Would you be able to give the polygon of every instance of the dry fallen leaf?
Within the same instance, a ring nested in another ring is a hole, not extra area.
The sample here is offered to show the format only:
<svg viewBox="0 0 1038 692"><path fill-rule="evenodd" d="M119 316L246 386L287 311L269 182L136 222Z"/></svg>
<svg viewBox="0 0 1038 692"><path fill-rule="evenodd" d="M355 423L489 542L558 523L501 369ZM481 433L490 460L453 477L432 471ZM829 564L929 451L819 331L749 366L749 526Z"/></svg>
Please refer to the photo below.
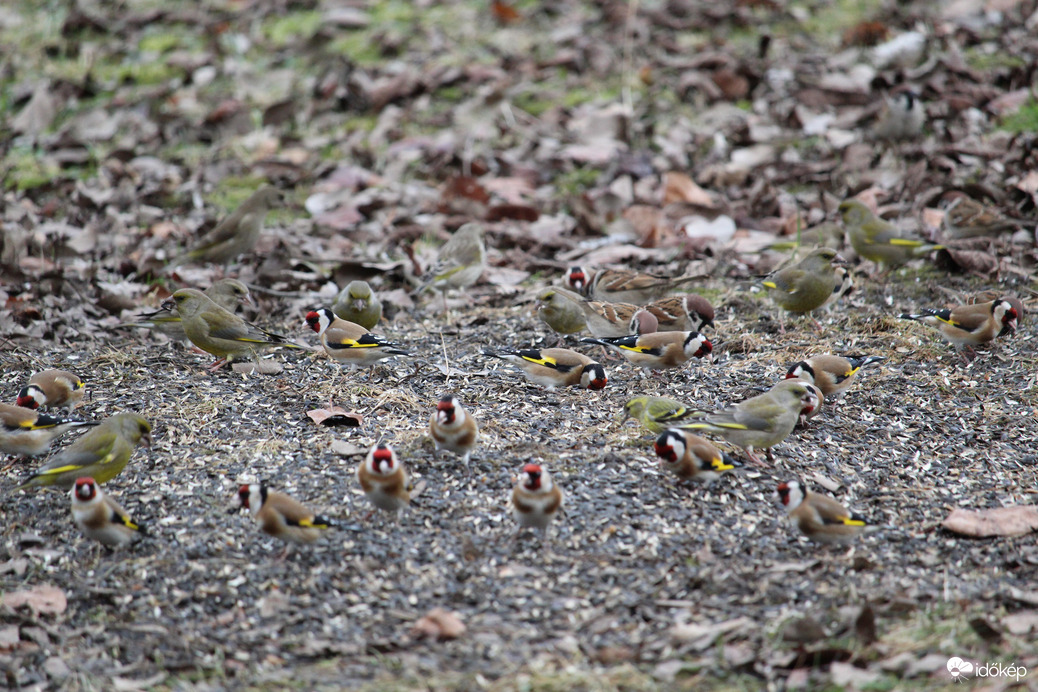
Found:
<svg viewBox="0 0 1038 692"><path fill-rule="evenodd" d="M712 210L716 205L711 195L698 185L687 174L671 171L664 174L664 184L663 203L668 204L679 202L684 202L702 206Z"/></svg>
<svg viewBox="0 0 1038 692"><path fill-rule="evenodd" d="M997 508L977 511L956 509L941 523L944 528L957 534L975 537L1016 536L1028 534L1038 529L1038 507L1028 505Z"/></svg>
<svg viewBox="0 0 1038 692"><path fill-rule="evenodd" d="M438 607L431 610L414 624L411 630L412 636L433 638L438 640L455 639L463 635L466 630L465 625L455 613Z"/></svg>
<svg viewBox="0 0 1038 692"><path fill-rule="evenodd" d="M15 591L4 594L0 603L10 608L15 609L24 606L28 606L35 612L39 614L59 614L65 611L67 604L66 596L62 590L50 585L43 584L26 590Z"/></svg>
<svg viewBox="0 0 1038 692"><path fill-rule="evenodd" d="M350 412L338 406L330 406L327 408L308 410L305 414L316 423L326 426L336 426L359 427L363 421L363 417L360 413Z"/></svg>

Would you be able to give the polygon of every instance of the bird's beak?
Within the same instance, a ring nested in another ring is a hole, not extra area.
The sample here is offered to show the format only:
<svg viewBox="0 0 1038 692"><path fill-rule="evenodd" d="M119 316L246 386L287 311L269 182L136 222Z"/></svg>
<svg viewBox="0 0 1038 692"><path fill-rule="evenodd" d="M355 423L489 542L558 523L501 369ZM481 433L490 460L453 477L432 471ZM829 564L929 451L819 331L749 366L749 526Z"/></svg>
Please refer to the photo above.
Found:
<svg viewBox="0 0 1038 692"><path fill-rule="evenodd" d="M848 264L847 260L837 253L830 264L842 266Z"/></svg>

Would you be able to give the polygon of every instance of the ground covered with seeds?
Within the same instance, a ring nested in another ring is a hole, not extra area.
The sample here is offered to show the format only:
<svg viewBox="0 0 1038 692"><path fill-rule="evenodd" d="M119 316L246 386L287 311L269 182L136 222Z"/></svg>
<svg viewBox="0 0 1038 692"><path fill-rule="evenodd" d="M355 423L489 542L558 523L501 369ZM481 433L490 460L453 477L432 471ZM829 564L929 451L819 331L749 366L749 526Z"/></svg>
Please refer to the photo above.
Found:
<svg viewBox="0 0 1038 692"><path fill-rule="evenodd" d="M990 538L971 538L942 526L953 510L1034 509L1038 399L1034 309L1038 21L1033 2L577 2L380 2L170 3L130 0L117 4L15 2L1 9L0 359L5 403L33 372L56 366L83 376L89 396L73 415L89 420L134 410L152 422L154 438L105 489L150 530L146 539L114 552L86 541L72 526L66 494L12 489L44 460L5 458L0 477L0 684L13 689L125 690L308 689L410 690L939 689L967 677L992 686L1038 688L1038 547L1032 533L992 521ZM597 347L563 342L603 361L610 381L602 392L537 387L485 348L554 346L561 342L536 316L537 295L574 263L701 277L689 286L716 306L713 358L650 377ZM709 411L758 395L804 357L824 353L884 356L842 398L776 448L774 462L741 467L708 487L681 485L657 465L651 434L619 416L627 399L642 394L668 396ZM206 286L227 275L248 283L256 302L243 317L316 348L303 317L352 279L368 279L386 306L381 333L413 353L349 373L316 349L267 352L277 374L207 373L210 357L130 324L182 286ZM885 275L839 240L855 276L855 292L813 322L777 313L758 280L785 259L769 243L836 219L839 201L854 195L947 248ZM897 315L962 302L984 290L1018 297L1026 309L1017 332L964 359L927 327ZM846 546L814 546L796 532L771 498L778 483L795 478L863 513L877 528ZM254 248L226 266L169 263L264 182L287 192ZM287 553L235 507L238 485L261 479L338 523L319 543ZM415 280L453 230L472 220L483 225L489 258L481 282L448 300L414 293ZM391 443L422 489L399 522L371 512L354 474L369 446ZM517 530L508 502L516 473L528 461L545 465L567 496L549 539ZM453 392L482 425L470 471L451 454L435 455L426 430L438 398ZM946 203L964 194L1015 220L1004 233L969 239L946 238ZM887 97L910 90L925 104L925 128L906 142L876 140ZM323 427L307 414L334 405L356 414L354 426Z"/></svg>

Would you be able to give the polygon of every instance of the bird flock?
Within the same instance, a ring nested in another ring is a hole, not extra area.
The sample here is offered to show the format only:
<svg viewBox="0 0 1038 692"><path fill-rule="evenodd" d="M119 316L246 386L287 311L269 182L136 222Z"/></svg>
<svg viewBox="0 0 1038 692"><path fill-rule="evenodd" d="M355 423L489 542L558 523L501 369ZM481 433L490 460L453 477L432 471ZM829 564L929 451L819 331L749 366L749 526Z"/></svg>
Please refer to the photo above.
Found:
<svg viewBox="0 0 1038 692"><path fill-rule="evenodd" d="M151 422L134 413L119 413L101 421L84 421L58 415L60 409L71 411L83 402L84 382L73 373L52 369L36 373L19 391L14 404L0 404L0 452L29 458L46 454L57 439L74 428L90 428L33 473L16 490L52 487L70 491L72 523L87 537L111 548L126 545L146 530L100 488L124 470L139 444L151 445ZM711 483L742 464L701 435L719 438L740 449L751 464L764 464L755 450L764 450L770 461L774 448L821 411L824 403L841 397L863 369L884 360L880 356L814 354L790 366L784 379L762 393L719 411L699 410L667 397L633 396L622 411L657 436L652 448L662 467L682 482ZM604 347L650 375L682 369L691 361L710 357L714 346L701 330L714 327L715 308L703 297L692 293L676 294L699 277L661 277L630 270L574 266L554 285L539 292L537 314L560 338L590 332L579 343ZM156 311L144 314L128 326L153 329L215 357L211 372L236 361L256 361L265 347L307 348L245 320L235 310L251 300L248 286L234 278L223 278L205 290L181 287ZM382 304L365 281L352 281L330 306L307 311L303 321L317 336L327 358L350 368L369 367L386 358L411 355L406 349L372 332L382 318ZM853 283L845 259L820 236L819 245L760 280L760 285L783 312L808 317L846 296ZM1024 310L1019 301L1009 296L983 295L963 305L925 309L901 317L931 325L960 353L1014 332ZM573 348L486 348L484 355L514 364L534 386L604 390L609 382L604 363ZM861 200L849 199L838 205L848 240L858 255L875 263L885 272L943 247L910 235L876 215ZM852 539L871 526L866 518L795 479L779 484L773 497L803 534L815 541L840 542ZM247 508L263 532L291 544L313 543L336 524L262 482L240 486L236 511ZM228 263L253 249L268 210L283 197L274 187L264 186L172 264L195 262ZM482 225L468 222L458 228L417 281L417 292L440 291L447 314L447 292L472 287L487 269ZM374 510L399 516L417 492L402 461L387 443L374 444L356 470L357 481ZM510 500L518 528L540 529L547 543L549 526L564 504L564 493L543 464L527 462L519 472ZM459 457L467 470L480 441L479 423L454 394L446 394L438 401L427 426L437 454L444 450Z"/></svg>

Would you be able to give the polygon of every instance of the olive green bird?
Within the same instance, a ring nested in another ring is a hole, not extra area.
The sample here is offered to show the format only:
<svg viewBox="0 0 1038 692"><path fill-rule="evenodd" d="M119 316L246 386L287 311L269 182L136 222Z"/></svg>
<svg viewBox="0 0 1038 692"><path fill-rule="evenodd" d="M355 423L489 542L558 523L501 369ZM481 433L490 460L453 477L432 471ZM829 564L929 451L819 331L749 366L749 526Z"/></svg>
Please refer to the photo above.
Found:
<svg viewBox="0 0 1038 692"><path fill-rule="evenodd" d="M447 313L446 292L453 289L458 290L466 288L476 283L482 275L486 266L486 249L484 243L482 225L474 222L469 222L457 229L449 240L440 248L436 261L425 271L419 293L431 288L442 292L445 312Z"/></svg>
<svg viewBox="0 0 1038 692"><path fill-rule="evenodd" d="M154 329L177 341L183 341L187 340L179 313L173 308L160 307L160 309L140 316L136 322L117 325ZM226 278L216 282L204 291L205 295L218 305L233 313L240 304L253 304L249 289L244 283L236 279Z"/></svg>
<svg viewBox="0 0 1038 692"><path fill-rule="evenodd" d="M588 329L586 318L580 306L564 297L560 292L552 288L548 288L541 292L538 299L537 310L538 317L550 327L556 333L562 335L580 333Z"/></svg>
<svg viewBox="0 0 1038 692"><path fill-rule="evenodd" d="M151 424L142 416L131 413L120 413L105 419L99 425L83 435L67 448L61 451L16 490L34 487L56 486L65 489L70 489L79 477L93 477L97 483L104 483L116 477L126 466L138 443L142 441L149 447L151 443Z"/></svg>
<svg viewBox="0 0 1038 692"><path fill-rule="evenodd" d="M220 264L225 264L237 257L252 250L259 238L266 215L274 205L284 200L281 191L268 185L263 185L228 216L198 241L198 244L175 260L175 265L190 261L199 261Z"/></svg>
<svg viewBox="0 0 1038 692"><path fill-rule="evenodd" d="M208 369L214 371L237 358L246 357L255 360L256 349L267 346L278 345L294 348L305 348L289 342L285 337L264 330L221 307L197 289L179 289L162 306L166 308L175 308L181 318L186 336L194 345L218 358Z"/></svg>
<svg viewBox="0 0 1038 692"><path fill-rule="evenodd" d="M657 435L667 429L675 426L676 422L684 419L696 412L679 401L664 397L658 397L643 395L631 399L624 404L624 412L622 421L632 418L641 423L643 427Z"/></svg>
<svg viewBox="0 0 1038 692"><path fill-rule="evenodd" d="M762 284L769 292L777 304L786 311L799 314L807 314L821 307L831 297L834 287L838 282L834 270L834 265L846 264L844 260L834 249L824 247L813 250L799 262L779 270L765 279ZM780 329L784 333L784 326L780 321Z"/></svg>
<svg viewBox="0 0 1038 692"><path fill-rule="evenodd" d="M877 217L864 203L856 199L848 199L839 204L839 210L851 244L860 256L883 265L888 270L933 251L943 249L942 245L931 244L920 238L904 233L893 224Z"/></svg>
<svg viewBox="0 0 1038 692"><path fill-rule="evenodd" d="M333 313L340 319L360 325L369 330L373 329L381 319L383 307L381 302L366 281L354 280L349 283L338 295L332 307Z"/></svg>

